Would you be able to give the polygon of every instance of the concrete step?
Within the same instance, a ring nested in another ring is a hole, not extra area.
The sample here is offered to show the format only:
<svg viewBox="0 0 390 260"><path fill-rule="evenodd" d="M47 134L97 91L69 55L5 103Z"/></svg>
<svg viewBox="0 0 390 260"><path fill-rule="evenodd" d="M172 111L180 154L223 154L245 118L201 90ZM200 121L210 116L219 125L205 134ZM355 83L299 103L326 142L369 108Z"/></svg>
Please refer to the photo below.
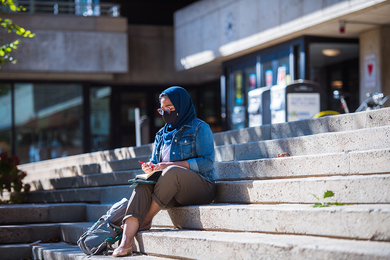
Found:
<svg viewBox="0 0 390 260"><path fill-rule="evenodd" d="M259 232L304 235L327 236L332 237L386 241L390 241L390 204L345 205L341 206L315 207L311 204L307 205L301 204L275 204L271 205L249 204L212 204L206 205L180 207L159 212L153 220L153 227L179 227L185 229L224 230L239 232ZM102 216L113 204L91 205L83 205L86 211L86 217L75 220L83 223L58 224L52 221L60 218L53 219L48 221L54 223L14 225L6 225L0 226L0 243L16 243L31 242L48 239L43 237L35 230L44 230L46 237L50 231L55 233L48 238L58 237L58 228L61 228L62 239L67 242L75 243L80 235ZM20 207L19 214L28 214L34 206L26 207ZM332 197L325 201L332 202ZM84 223L85 219L89 223ZM17 240L21 238L26 240Z"/></svg>
<svg viewBox="0 0 390 260"><path fill-rule="evenodd" d="M390 189L390 174L374 174L372 175L362 175L319 177L288 179L254 180L226 181L219 181L217 184L217 193L216 202L221 203L313 203L317 202L312 194L320 196L327 190L331 190L336 194L334 199L341 203L390 203L390 193L383 192ZM31 192L28 197L28 203L53 203L68 202L110 203L116 202L124 197L128 198L131 194L132 190L129 185L120 185L116 186L55 190Z"/></svg>
<svg viewBox="0 0 390 260"><path fill-rule="evenodd" d="M390 164L385 162L390 161L390 148L364 151L335 153L331 154L321 154L275 158L253 160L222 162L217 162L215 165L216 172L215 174L216 180L235 180L258 179L307 177L339 175L386 173L390 172ZM137 171L122 171L73 177L49 179L43 179L31 182L32 190L45 190L75 188L94 187L127 184L130 179L143 172L139 170Z"/></svg>
<svg viewBox="0 0 390 260"><path fill-rule="evenodd" d="M340 175L356 175L365 174L390 173L390 146L389 148L361 151L333 153L295 156L287 157L250 160L235 161L216 163L215 166L216 171L215 175L217 180L247 180L262 179L287 178L325 176Z"/></svg>
<svg viewBox="0 0 390 260"><path fill-rule="evenodd" d="M37 180L30 182L31 186L31 191L40 190L65 189L68 188L96 187L110 186L117 185L122 185L127 184L129 179L135 178L136 174L141 174L144 172L141 170L128 170L126 171L117 171L109 173L99 173L91 175L87 175L71 177L57 178L45 179Z"/></svg>
<svg viewBox="0 0 390 260"><path fill-rule="evenodd" d="M59 204L42 204L0 205L0 222L2 225L7 224L16 224L39 223L49 223L68 222L72 222L85 221L87 216L86 213L86 204L82 203L63 203Z"/></svg>
<svg viewBox="0 0 390 260"><path fill-rule="evenodd" d="M181 230L154 230L156 231L139 232L136 237L136 241L137 249L143 253L175 257L182 257L186 259L299 259L352 259L356 260L361 259L389 259L390 255L390 247L388 243L369 241L359 241L307 236L264 234L260 233L199 231Z"/></svg>
<svg viewBox="0 0 390 260"><path fill-rule="evenodd" d="M60 241L61 237L61 225L57 223L45 223L43 224L36 224L14 225L4 225L0 226L0 244L30 243L32 243L39 240L43 242L45 241L49 241L53 240Z"/></svg>
<svg viewBox="0 0 390 260"><path fill-rule="evenodd" d="M270 205L248 204L244 205L238 204L213 204L209 205L179 207L158 213L153 221L153 225L157 227L169 227L173 225L184 229L199 230L246 232L255 232L279 234L304 235L308 235L328 237L335 237L349 239L370 240L385 241L390 242L390 204L350 205L322 207L313 207L313 205L291 204L278 204Z"/></svg>
<svg viewBox="0 0 390 260"><path fill-rule="evenodd" d="M307 236L278 235L270 234L200 231L178 230L153 230L155 231L140 232L135 239L137 250L150 255L135 254L131 257L123 257L122 259L211 259L314 259L352 259L356 260L371 259L379 260L390 259L390 248L388 243L369 241L359 241ZM33 259L48 260L79 260L87 258L77 246L64 243L51 243L49 244L41 244L32 247ZM31 250L27 245L0 245L0 250L3 259L22 259L26 257L14 257L16 252L22 253L21 249ZM107 256L94 256L93 259L107 259ZM12 247L19 250L11 251Z"/></svg>
<svg viewBox="0 0 390 260"><path fill-rule="evenodd" d="M179 227L184 229L215 230L223 231L281 233L300 235L309 235L384 241L390 241L390 204L384 204L347 205L341 206L319 207L313 207L313 204L267 204L263 205L259 204L212 204L208 205L178 207L173 209L160 211L153 220L153 227ZM110 205L87 205L88 216L87 221L94 222L109 209ZM332 197L324 201L333 202Z"/></svg>
<svg viewBox="0 0 390 260"><path fill-rule="evenodd" d="M33 247L33 255L32 259L35 260L65 260L63 259L70 260L84 260L88 257L83 253L79 247L75 245L71 245L64 243L54 243L52 244L42 244ZM121 259L125 259L132 260L130 259L145 260L159 260L178 259L176 258L168 258L156 256L140 254L141 253L133 253L133 256L121 257ZM91 258L93 259L100 260L106 260L111 256L96 255Z"/></svg>
<svg viewBox="0 0 390 260"><path fill-rule="evenodd" d="M53 169L78 165L85 165L104 162L104 161L108 161L128 159L143 156L150 156L152 149L152 144L149 144L138 147L125 147L112 150L101 151L71 156L59 158L32 163L23 164L17 167L28 172L32 172L39 171L43 169Z"/></svg>
<svg viewBox="0 0 390 260"><path fill-rule="evenodd" d="M324 117L316 119L311 119L285 123L246 128L237 130L232 130L214 134L214 141L216 146L243 143L254 142L262 140L270 140L304 136L332 132L338 132L355 130L374 127L390 125L390 108L384 108L382 109L355 113L345 114L334 116Z"/></svg>
<svg viewBox="0 0 390 260"><path fill-rule="evenodd" d="M340 132L319 134L315 135L281 139L273 140L261 141L231 145L220 146L215 148L216 156L216 161L234 161L267 158L277 158L280 153L287 153L291 156L320 154L377 149L390 148L390 126L385 126Z"/></svg>
<svg viewBox="0 0 390 260"><path fill-rule="evenodd" d="M312 194L320 197L328 190L334 191L335 196L331 199L340 203L354 203L358 204L367 203L390 203L390 193L386 192L390 189L390 174L376 174L378 175L348 176L316 177L308 178L287 179L267 180L225 181L218 182L218 187L217 196L215 200L218 203L314 203L318 202Z"/></svg>
<svg viewBox="0 0 390 260"><path fill-rule="evenodd" d="M133 189L131 188L129 183L128 185L124 185L101 187L82 188L72 189L55 190L43 191L38 191L30 192L27 198L27 203L72 203L76 202L97 203L112 203L116 202L120 200L124 197L129 198ZM4 198L7 199L6 195Z"/></svg>
<svg viewBox="0 0 390 260"><path fill-rule="evenodd" d="M137 170L141 169L141 165L138 160L145 161L149 161L150 155L147 156L142 156L134 158L119 160L103 161L99 163L88 164L82 165L75 165L59 168L61 167L49 169L43 168L38 171L27 172L27 177L23 180L26 182L40 181L39 180L47 178L60 178L78 176L100 173L107 173L115 171L132 170Z"/></svg>
<svg viewBox="0 0 390 260"><path fill-rule="evenodd" d="M280 153L288 153L292 156L343 152L350 151L357 151L373 149L381 149L390 147L390 140L388 137L390 134L390 125L380 127L341 132L320 134L309 136L272 140L221 146L216 147L216 161L219 162L245 160L264 158L277 158ZM57 178L77 176L98 173L105 173L117 171L140 169L141 167L138 161L148 161L150 155L134 158L118 160L104 161L97 163L82 165L74 165L60 168L60 167L49 169L43 168L39 171L30 171L25 179L25 182L39 181L46 178ZM384 140L379 143L378 140Z"/></svg>
<svg viewBox="0 0 390 260"><path fill-rule="evenodd" d="M202 231L186 230L164 229L153 229L145 232L139 232L136 237L136 243L137 251L142 253L159 255L177 258L184 257L188 259L258 259L264 257L272 259L279 255L283 259L388 259L390 256L390 242L378 242L366 240L355 240L302 235L296 235L250 232ZM92 223L77 223L75 224L61 225L61 238L70 243L74 243L77 239ZM54 248L57 249L60 244L53 244L49 245L39 245L49 251ZM354 216L351 221L343 224L347 225L353 221L359 226L359 216ZM236 220L235 225L241 226L245 221ZM43 258L34 254L35 259L54 259L52 258ZM60 250L69 254L68 257L72 257L72 253L67 250ZM73 248L82 256L81 250L74 246ZM330 226L331 229L338 229L331 226L338 223L333 222ZM238 211L234 207L231 212ZM369 227L368 222L363 228ZM312 223L307 223L308 228ZM332 214L329 211L328 217ZM277 218L276 214L272 217Z"/></svg>
<svg viewBox="0 0 390 260"><path fill-rule="evenodd" d="M390 108L377 110L316 119L305 120L265 126L228 131L215 134L215 146L225 146L231 144L254 142L265 140L290 138L299 136L312 135L330 132L336 132L347 131L372 127L385 126L390 124ZM101 166L104 172L112 171L111 167L116 167L102 162L116 161L145 156L150 156L152 149L152 144L148 144L140 147L129 147L106 151L97 152L72 156L39 162L20 165L19 168L28 172L30 176L29 178L37 172L42 173L43 168L55 173L50 177L57 177L72 176L94 172ZM224 155L235 147L223 148L220 152L217 148L217 161L221 161L234 160L234 156L230 159ZM82 168L77 166L82 164ZM54 169L58 169L56 173Z"/></svg>
<svg viewBox="0 0 390 260"><path fill-rule="evenodd" d="M1 245L0 243L0 255L2 260L10 260L31 259L32 253L32 247L27 244L9 244Z"/></svg>

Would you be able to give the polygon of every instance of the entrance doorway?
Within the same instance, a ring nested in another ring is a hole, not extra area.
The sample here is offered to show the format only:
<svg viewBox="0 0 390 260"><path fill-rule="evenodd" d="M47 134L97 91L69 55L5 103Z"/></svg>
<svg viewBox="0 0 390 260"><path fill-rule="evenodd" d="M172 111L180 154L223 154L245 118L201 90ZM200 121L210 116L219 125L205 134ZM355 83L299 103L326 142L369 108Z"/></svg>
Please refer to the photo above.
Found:
<svg viewBox="0 0 390 260"><path fill-rule="evenodd" d="M136 108L139 108L139 113L141 125L141 144L146 144L150 143L151 122L150 118L152 118L151 111L154 106L155 105L150 103L153 102L153 98L149 98L149 93L146 91L127 90L122 88L113 88L112 105L111 107L112 111L112 147L115 148L135 146L136 144L136 132L135 128L136 116Z"/></svg>
<svg viewBox="0 0 390 260"><path fill-rule="evenodd" d="M351 112L356 110L359 105L359 43L328 43L309 43L310 79L320 84L322 89L321 98L322 110L334 110L344 114L344 112L341 107L340 100L333 98L333 93L336 89L341 94L345 96L346 101Z"/></svg>

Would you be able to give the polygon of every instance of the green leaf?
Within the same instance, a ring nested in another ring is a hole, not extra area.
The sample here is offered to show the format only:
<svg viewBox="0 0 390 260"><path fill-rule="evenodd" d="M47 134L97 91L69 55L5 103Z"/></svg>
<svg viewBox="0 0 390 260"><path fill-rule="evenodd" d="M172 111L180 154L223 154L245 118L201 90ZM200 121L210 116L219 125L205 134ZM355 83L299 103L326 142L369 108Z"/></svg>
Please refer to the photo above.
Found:
<svg viewBox="0 0 390 260"><path fill-rule="evenodd" d="M322 203L314 203L313 207L321 207Z"/></svg>
<svg viewBox="0 0 390 260"><path fill-rule="evenodd" d="M12 48L8 47L6 47L5 50L7 52L11 52L12 50Z"/></svg>
<svg viewBox="0 0 390 260"><path fill-rule="evenodd" d="M331 197L335 196L334 195L333 191L329 190L327 190L324 194L324 198Z"/></svg>
<svg viewBox="0 0 390 260"><path fill-rule="evenodd" d="M2 50L0 50L0 56L4 56L5 54L6 53Z"/></svg>

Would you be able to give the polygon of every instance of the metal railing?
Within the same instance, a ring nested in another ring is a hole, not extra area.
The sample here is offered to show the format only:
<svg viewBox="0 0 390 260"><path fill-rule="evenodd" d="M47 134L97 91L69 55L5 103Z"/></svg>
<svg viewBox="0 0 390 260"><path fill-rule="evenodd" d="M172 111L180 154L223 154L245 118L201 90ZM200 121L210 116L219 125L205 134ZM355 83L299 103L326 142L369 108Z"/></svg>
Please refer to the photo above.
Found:
<svg viewBox="0 0 390 260"><path fill-rule="evenodd" d="M15 1L15 3L22 6L26 9L25 13L42 13L58 15L61 14L77 15L84 16L105 16L120 17L120 5L112 3L79 3L59 1L44 2L36 1Z"/></svg>

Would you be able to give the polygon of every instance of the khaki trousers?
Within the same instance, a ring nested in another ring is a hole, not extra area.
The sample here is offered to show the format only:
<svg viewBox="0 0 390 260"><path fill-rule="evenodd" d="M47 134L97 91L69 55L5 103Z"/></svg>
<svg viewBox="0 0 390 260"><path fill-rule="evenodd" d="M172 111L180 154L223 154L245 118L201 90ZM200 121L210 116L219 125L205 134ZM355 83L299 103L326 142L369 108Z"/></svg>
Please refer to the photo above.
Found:
<svg viewBox="0 0 390 260"><path fill-rule="evenodd" d="M162 209L168 209L177 206L208 204L214 200L216 193L216 188L214 184L208 181L195 172L184 167L175 166L171 166L165 169L156 184L138 184L133 191L129 201L123 222L130 217L134 217L138 219L140 227L150 206L153 199Z"/></svg>

